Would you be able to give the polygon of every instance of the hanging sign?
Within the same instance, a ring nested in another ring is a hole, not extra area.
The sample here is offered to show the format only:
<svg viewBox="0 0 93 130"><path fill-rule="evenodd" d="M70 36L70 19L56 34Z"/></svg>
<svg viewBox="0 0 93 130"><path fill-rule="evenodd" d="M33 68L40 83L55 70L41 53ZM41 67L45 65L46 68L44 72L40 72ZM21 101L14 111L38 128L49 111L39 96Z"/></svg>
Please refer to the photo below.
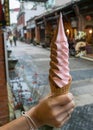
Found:
<svg viewBox="0 0 93 130"><path fill-rule="evenodd" d="M4 21L3 20L3 14L4 16L3 11L3 6L1 2L1 0L0 1L0 26L2 26Z"/></svg>
<svg viewBox="0 0 93 130"><path fill-rule="evenodd" d="M2 4L1 0L0 1L0 26L9 26L10 25L10 21L9 8L9 0L4 0L4 2Z"/></svg>
<svg viewBox="0 0 93 130"><path fill-rule="evenodd" d="M9 26L10 24L10 19L9 6L9 0L4 0L4 12L6 24L6 26Z"/></svg>

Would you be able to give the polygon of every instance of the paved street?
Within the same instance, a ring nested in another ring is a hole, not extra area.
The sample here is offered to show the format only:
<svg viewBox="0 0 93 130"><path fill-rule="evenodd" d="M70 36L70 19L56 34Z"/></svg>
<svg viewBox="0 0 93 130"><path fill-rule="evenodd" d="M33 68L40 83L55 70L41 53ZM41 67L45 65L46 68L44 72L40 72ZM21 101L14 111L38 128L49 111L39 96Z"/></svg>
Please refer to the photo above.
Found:
<svg viewBox="0 0 93 130"><path fill-rule="evenodd" d="M78 58L72 58L74 57L70 58L70 67L71 73L73 80L71 88L71 90L76 97L76 103L78 103L78 105L82 105L92 103L92 99L93 95L92 96L93 91L93 87L92 86L93 82L92 78L93 80L93 62ZM31 45L24 44L20 43L17 47L12 47L13 53L17 58L23 60L25 59L26 64L28 65L29 64L31 65L29 69L28 66L26 66L27 69L25 70L27 74L30 68L32 70L35 70L38 74L43 75L46 77L48 77L49 63L49 57L50 53L49 49L45 49L41 47L38 46L38 47ZM46 81L46 85L48 82L49 81ZM88 99L85 100L86 96ZM48 80L48 78L45 79ZM80 101L79 99L80 96ZM83 94L82 92L83 90Z"/></svg>
<svg viewBox="0 0 93 130"><path fill-rule="evenodd" d="M93 90L93 62L78 58L70 57L69 61L70 63L70 67L71 73L73 80L71 87L71 91L75 97L76 104L76 108L70 120L62 129L63 130L89 130L87 129L93 130ZM49 63L50 57L49 59L50 52L48 48L45 49L39 46L35 46L26 44L19 42L18 42L16 47L11 47L9 46L10 49L12 49L12 55L18 58L19 62L17 65L17 68L19 63L22 65L24 69L23 74L24 72L25 78L28 84L30 83L31 85L32 77L38 75L38 79L37 82L41 87L40 91L42 95L43 96L48 94L50 90L49 89L48 77L49 69ZM43 89L42 93L41 91L42 89L43 87ZM35 83L32 85L36 85ZM85 128L84 126L85 124Z"/></svg>

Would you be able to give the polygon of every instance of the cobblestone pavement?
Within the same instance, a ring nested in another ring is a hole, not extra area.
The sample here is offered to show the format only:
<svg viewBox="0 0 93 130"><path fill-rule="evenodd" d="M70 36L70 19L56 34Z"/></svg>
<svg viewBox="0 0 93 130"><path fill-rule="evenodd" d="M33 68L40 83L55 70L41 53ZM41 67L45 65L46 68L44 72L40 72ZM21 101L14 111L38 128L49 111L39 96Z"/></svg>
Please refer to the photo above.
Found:
<svg viewBox="0 0 93 130"><path fill-rule="evenodd" d="M61 130L93 130L93 104L89 104L91 105L86 105L82 107L76 107L76 108L73 113L70 120L69 119L68 123L63 126Z"/></svg>
<svg viewBox="0 0 93 130"><path fill-rule="evenodd" d="M74 58L70 58L70 64L71 74L73 78L73 80L71 88L71 92L74 94L76 102L76 107L72 115L70 120L60 129L63 130L93 130L93 63L91 62L86 61L82 59ZM41 97L46 94L49 93L48 74L48 68L44 67L49 65L49 52L48 54L45 48L44 53L42 49L39 49L38 51L38 47L31 47L31 45L24 44L20 43L17 44L20 44L16 47L12 47L13 55L15 55L18 59L19 61L16 67L16 68L23 76L28 86L35 88L37 88L41 94L40 95ZM49 130L53 128L48 127L50 128L42 128L42 130ZM82 61L82 65L81 67L81 63ZM41 86L40 88L38 87ZM22 69L22 73L21 71Z"/></svg>

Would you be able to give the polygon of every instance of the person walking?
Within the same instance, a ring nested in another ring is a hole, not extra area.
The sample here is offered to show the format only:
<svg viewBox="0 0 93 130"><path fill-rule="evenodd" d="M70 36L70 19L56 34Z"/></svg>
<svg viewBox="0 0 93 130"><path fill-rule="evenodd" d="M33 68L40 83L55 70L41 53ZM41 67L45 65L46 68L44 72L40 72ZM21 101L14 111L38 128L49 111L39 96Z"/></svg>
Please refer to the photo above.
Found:
<svg viewBox="0 0 93 130"><path fill-rule="evenodd" d="M11 47L13 42L13 37L12 32L9 36L9 40Z"/></svg>
<svg viewBox="0 0 93 130"><path fill-rule="evenodd" d="M16 43L17 39L15 33L13 36L13 40L16 47L17 44Z"/></svg>

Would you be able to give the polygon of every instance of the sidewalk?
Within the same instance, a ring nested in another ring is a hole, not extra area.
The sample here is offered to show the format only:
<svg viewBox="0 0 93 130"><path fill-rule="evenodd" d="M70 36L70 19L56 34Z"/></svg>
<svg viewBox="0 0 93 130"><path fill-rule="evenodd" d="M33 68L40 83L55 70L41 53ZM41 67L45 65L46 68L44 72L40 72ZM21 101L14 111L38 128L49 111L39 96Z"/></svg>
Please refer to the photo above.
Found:
<svg viewBox="0 0 93 130"><path fill-rule="evenodd" d="M81 56L81 58L91 61L93 61L93 54L86 54L85 56Z"/></svg>
<svg viewBox="0 0 93 130"><path fill-rule="evenodd" d="M12 47L8 44L9 47L8 48L12 50L11 57L12 58L16 57L17 60L18 58L18 63L16 65L15 70L10 70L9 72L10 82L12 89L13 94L15 98L15 114L17 118L21 115L21 110L24 109L26 111L33 106L37 104L37 103L40 99L41 98L47 94L45 93L49 93L49 91L47 85L48 78L46 74L42 74L38 73L36 65L33 62L33 60L30 54L25 54L28 53L29 53L31 48L31 45L26 44L19 42L16 43L19 45L15 46L12 46ZM21 103L23 104L20 104Z"/></svg>

